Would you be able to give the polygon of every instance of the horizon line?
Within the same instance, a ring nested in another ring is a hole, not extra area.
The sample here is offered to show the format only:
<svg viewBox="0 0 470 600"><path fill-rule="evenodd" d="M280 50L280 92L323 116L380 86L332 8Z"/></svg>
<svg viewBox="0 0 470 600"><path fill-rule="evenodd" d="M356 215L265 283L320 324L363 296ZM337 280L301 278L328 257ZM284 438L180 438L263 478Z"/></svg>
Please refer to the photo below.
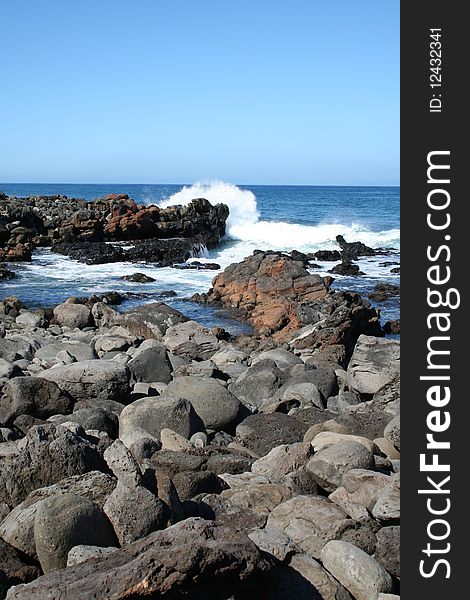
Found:
<svg viewBox="0 0 470 600"><path fill-rule="evenodd" d="M192 186L197 183L205 185L210 185L215 183L233 183L221 180L211 180L209 181L197 181L192 183L170 182L161 183L139 182L73 182L36 182L32 181L0 182L0 192L2 185L97 185L117 186L121 185L130 186L161 185L184 186ZM301 183L237 183L232 184L238 186L250 186L277 187L368 187L400 187L400 183L396 184L347 184L317 183L313 184Z"/></svg>

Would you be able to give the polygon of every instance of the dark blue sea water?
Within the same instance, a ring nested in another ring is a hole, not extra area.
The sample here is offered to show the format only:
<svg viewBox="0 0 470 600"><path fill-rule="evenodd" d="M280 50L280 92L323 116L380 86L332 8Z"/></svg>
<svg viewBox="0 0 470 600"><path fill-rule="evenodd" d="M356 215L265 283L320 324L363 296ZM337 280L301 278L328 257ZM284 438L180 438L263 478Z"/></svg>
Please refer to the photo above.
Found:
<svg viewBox="0 0 470 600"><path fill-rule="evenodd" d="M399 187L275 186L237 186L221 182L213 182L208 184L180 185L67 184L0 184L0 191L19 197L60 194L89 200L113 193L126 193L138 202L169 205L186 203L197 197L207 197L212 203L225 202L230 209L226 238L219 248L205 254L204 258L219 263L222 268L252 253L255 248L266 249L311 251L336 248L335 237L340 233L349 241L361 241L372 247L389 248L390 255L363 259L359 263L364 276L352 278L338 277L333 285L339 289L349 289L367 293L379 280L398 284L399 276L390 273L392 266L380 266L385 262L399 262L400 231ZM195 292L207 291L216 272L185 271L169 268L161 269L149 264L82 265L44 249L36 253L31 264L13 265L19 277L9 282L0 283L0 297L14 294L30 305L53 305L72 295L84 296L111 290L134 293L140 295L128 300L124 306L160 298L161 293L171 289L179 295L170 303L208 325L221 324L221 315L181 300ZM145 272L157 279L156 283L141 285L123 281L120 276L138 271ZM382 306L383 320L399 317L399 302L395 300ZM320 263L319 274L325 274L333 263Z"/></svg>

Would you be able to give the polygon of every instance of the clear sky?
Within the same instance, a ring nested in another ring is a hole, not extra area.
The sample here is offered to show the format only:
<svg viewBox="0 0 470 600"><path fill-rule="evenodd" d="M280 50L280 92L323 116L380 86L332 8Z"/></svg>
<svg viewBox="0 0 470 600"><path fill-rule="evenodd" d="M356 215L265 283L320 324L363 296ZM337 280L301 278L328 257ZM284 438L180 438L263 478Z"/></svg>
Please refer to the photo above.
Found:
<svg viewBox="0 0 470 600"><path fill-rule="evenodd" d="M374 185L395 185L399 183L399 1L368 0L49 0L14 0L0 3L1 42L0 61L0 182L42 182L191 183L198 180L219 179L232 183Z"/></svg>

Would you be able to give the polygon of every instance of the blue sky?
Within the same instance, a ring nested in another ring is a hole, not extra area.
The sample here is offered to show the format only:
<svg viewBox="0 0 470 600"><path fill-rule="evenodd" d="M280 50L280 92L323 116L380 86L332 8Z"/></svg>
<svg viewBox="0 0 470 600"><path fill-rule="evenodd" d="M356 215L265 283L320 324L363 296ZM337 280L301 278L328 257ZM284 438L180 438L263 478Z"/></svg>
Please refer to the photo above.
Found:
<svg viewBox="0 0 470 600"><path fill-rule="evenodd" d="M1 117L0 182L42 182L191 183L198 180L219 179L235 183L371 185L395 185L399 183L399 1L345 0L240 0L229 2L218 0L18 0L0 3L2 29L0 113Z"/></svg>

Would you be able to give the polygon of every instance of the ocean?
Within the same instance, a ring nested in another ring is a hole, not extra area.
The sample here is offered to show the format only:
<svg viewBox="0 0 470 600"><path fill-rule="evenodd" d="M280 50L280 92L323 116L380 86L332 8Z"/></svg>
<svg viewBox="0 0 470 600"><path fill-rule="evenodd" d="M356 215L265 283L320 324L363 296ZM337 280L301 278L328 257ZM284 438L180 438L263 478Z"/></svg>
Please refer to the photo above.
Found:
<svg viewBox="0 0 470 600"><path fill-rule="evenodd" d="M348 242L361 241L370 246L389 249L387 255L360 259L358 263L364 275L356 277L335 276L334 288L351 290L366 294L380 281L399 285L399 275L390 273L392 266L380 263L400 263L400 187L279 186L237 185L221 182L209 182L190 185L162 184L0 184L0 191L19 197L60 194L90 200L112 193L126 193L139 203L165 205L184 204L197 197L205 197L212 203L225 202L230 208L226 237L219 247L195 259L216 262L223 268L248 256L256 249L312 252L322 249L339 249L334 238L340 233ZM18 277L8 282L0 283L0 298L14 294L30 307L56 305L70 296L87 296L115 290L129 295L119 310L141 303L163 299L189 316L208 326L221 325L236 334L245 328L218 311L184 301L194 293L207 291L217 271L180 270L172 268L158 268L150 264L120 263L88 266L52 253L47 248L35 252L32 263L11 265ZM399 298L379 304L383 321L399 318ZM120 277L140 271L155 278L157 282L144 284L127 283ZM320 268L313 271L325 276L335 263L319 262ZM169 289L177 293L174 298L164 298Z"/></svg>

